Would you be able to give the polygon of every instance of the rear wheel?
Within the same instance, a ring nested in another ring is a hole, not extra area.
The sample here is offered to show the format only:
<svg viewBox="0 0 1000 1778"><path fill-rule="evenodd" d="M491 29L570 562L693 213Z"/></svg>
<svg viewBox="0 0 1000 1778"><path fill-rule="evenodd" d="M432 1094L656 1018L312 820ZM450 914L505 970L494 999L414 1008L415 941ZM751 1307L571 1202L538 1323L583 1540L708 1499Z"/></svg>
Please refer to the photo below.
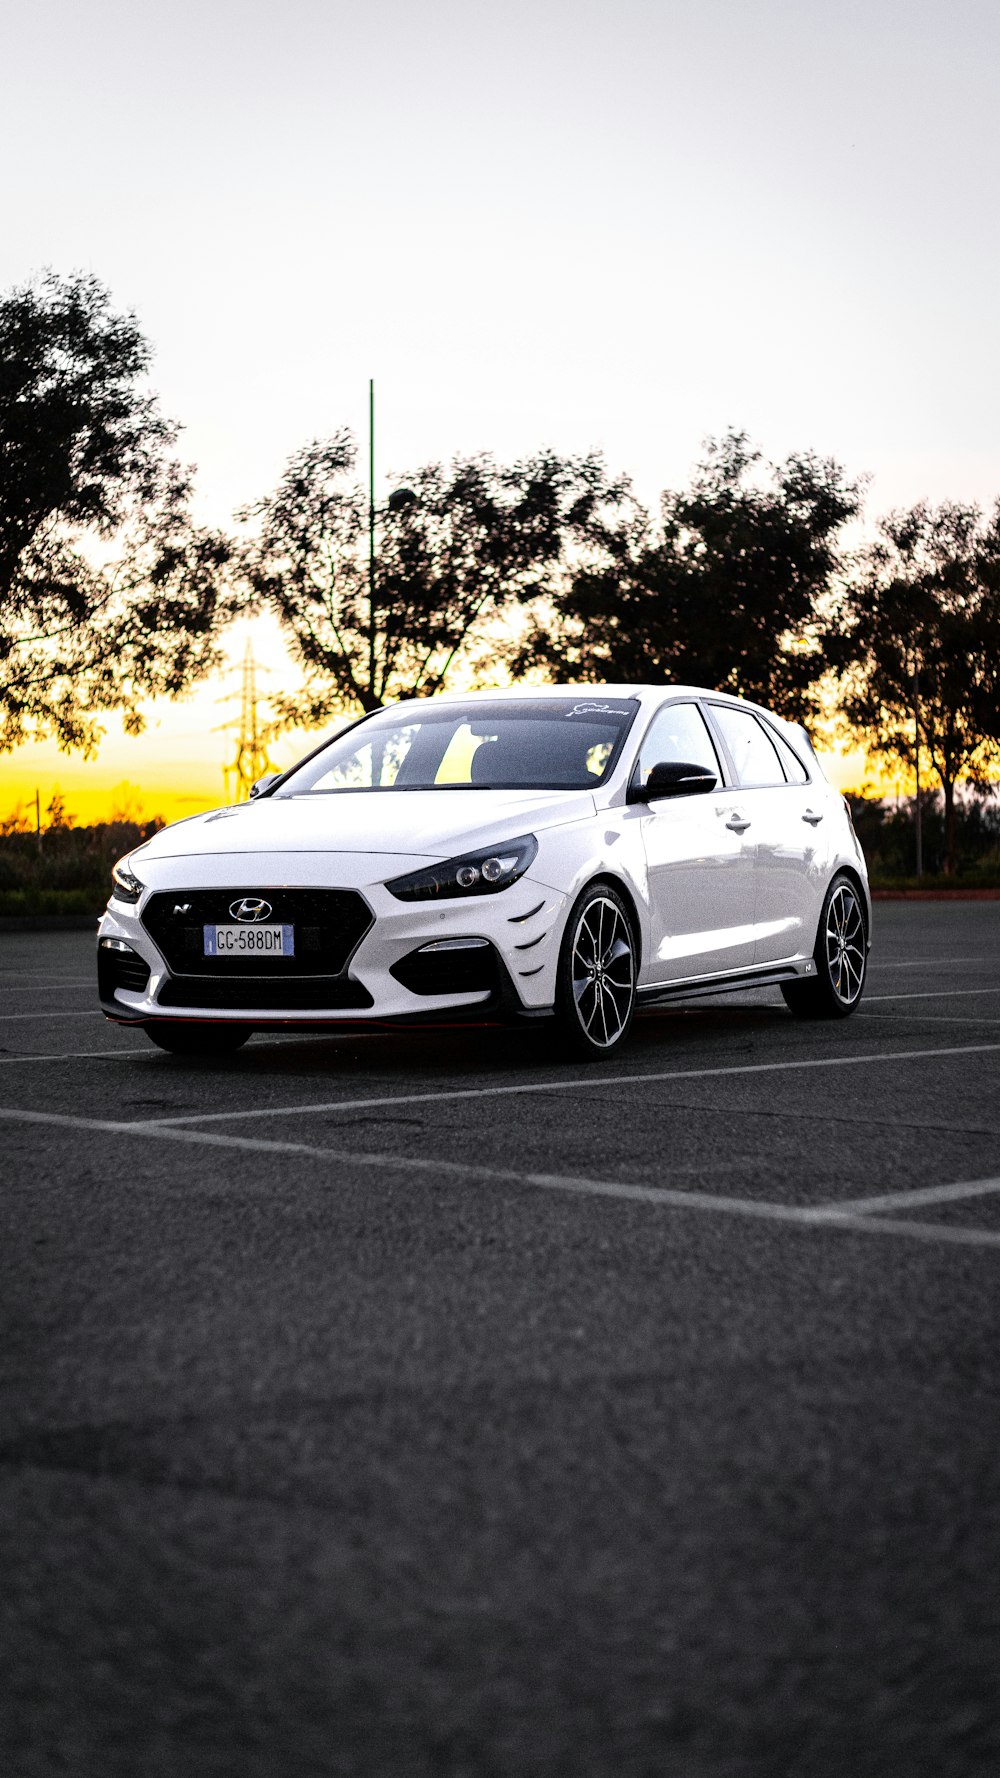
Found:
<svg viewBox="0 0 1000 1778"><path fill-rule="evenodd" d="M596 1060L613 1053L625 1039L634 1013L637 966L637 948L628 912L622 898L607 884L594 884L581 895L571 914L563 938L558 969L556 1011L564 1038L574 1055Z"/></svg>
<svg viewBox="0 0 1000 1778"><path fill-rule="evenodd" d="M806 1019L827 1019L847 1017L855 1010L862 996L867 966L867 934L863 906L856 886L847 875L837 875L831 884L824 902L814 954L815 977L783 984L781 991L788 1007L795 1016Z"/></svg>
<svg viewBox="0 0 1000 1778"><path fill-rule="evenodd" d="M180 1022L157 1021L147 1023L144 1027L145 1033L156 1046L170 1053L195 1056L228 1055L246 1043L251 1034L250 1030L239 1026L194 1022L187 1024Z"/></svg>

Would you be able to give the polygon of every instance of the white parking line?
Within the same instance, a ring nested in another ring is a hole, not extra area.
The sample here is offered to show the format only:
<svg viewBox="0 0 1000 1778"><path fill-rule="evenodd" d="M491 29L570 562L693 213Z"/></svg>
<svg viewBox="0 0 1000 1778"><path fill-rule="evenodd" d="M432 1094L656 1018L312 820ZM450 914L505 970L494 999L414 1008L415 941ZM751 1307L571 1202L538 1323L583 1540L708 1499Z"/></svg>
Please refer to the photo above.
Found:
<svg viewBox="0 0 1000 1778"><path fill-rule="evenodd" d="M234 1111L190 1114L157 1120L158 1125L237 1121L267 1117L304 1116L408 1105L570 1091L588 1091L698 1079L744 1076L830 1067L872 1066L892 1062L1000 1052L1000 1042L880 1053L871 1053L748 1064L630 1074L591 1073L584 1077L485 1087L438 1090L286 1106L256 1107Z"/></svg>
<svg viewBox="0 0 1000 1778"><path fill-rule="evenodd" d="M10 1056L0 1056L0 1066L44 1062L60 1062L68 1060L83 1059L112 1058L122 1060L155 1060L159 1053L152 1049L131 1049L120 1048L91 1052L41 1053L22 1054Z"/></svg>
<svg viewBox="0 0 1000 1778"><path fill-rule="evenodd" d="M647 1204L672 1209L721 1214L823 1230L834 1229L857 1233L883 1233L928 1242L987 1247L1000 1246L1000 1232L903 1221L860 1213L844 1205L804 1207L611 1180L505 1169L405 1155L328 1148L297 1142L278 1141L164 1127L161 1121L126 1122L0 1107L0 1120L161 1140L274 1156L287 1155L318 1160L340 1167L355 1166L404 1173L443 1174L462 1179ZM210 1189L217 1189L216 1181L208 1181ZM869 1200L872 1210L879 1201Z"/></svg>
<svg viewBox="0 0 1000 1778"><path fill-rule="evenodd" d="M1000 955L953 958L938 956L930 958L899 960L884 960L875 954L870 965L870 969L921 968L940 968L963 965L984 964L1000 966Z"/></svg>
<svg viewBox="0 0 1000 1778"><path fill-rule="evenodd" d="M839 1215L832 1212L810 1218L814 1226L845 1229L854 1232L870 1230L879 1233L908 1236L919 1241L978 1247L1000 1247L1000 1231L995 1231L941 1224L900 1221L888 1217Z"/></svg>
<svg viewBox="0 0 1000 1778"><path fill-rule="evenodd" d="M30 982L34 980L38 973L38 966L33 969L6 969L0 968L0 983L4 983L15 977L25 978ZM44 972L47 978L57 985L68 984L84 979L78 978L52 976L51 968L45 967ZM92 984L95 980L95 976L91 975L88 979Z"/></svg>
<svg viewBox="0 0 1000 1778"><path fill-rule="evenodd" d="M0 1025L17 1021L36 1020L75 1019L105 1017L99 1009L89 1009L85 1011L77 1011L57 1012L49 1011L25 1013L0 1014Z"/></svg>
<svg viewBox="0 0 1000 1778"><path fill-rule="evenodd" d="M927 1205L949 1203L1000 1193L1000 1178L995 1177L974 1181L960 1182L871 1197L844 1200L836 1209L842 1209L852 1216L866 1216L870 1212L921 1207Z"/></svg>
<svg viewBox="0 0 1000 1778"><path fill-rule="evenodd" d="M856 1017L889 1022L912 1022L918 1019L921 1026L930 1023L948 1023L966 1025L971 1023L991 1025L1000 1024L1000 1018L971 1015L962 1016L907 1013L899 1014L876 1012L868 1012L863 1005Z"/></svg>
<svg viewBox="0 0 1000 1778"><path fill-rule="evenodd" d="M885 1001L911 1000L933 998L969 997L1000 993L1000 985L991 987L966 989L948 989L891 994L865 995L862 1004L866 1005L874 1002Z"/></svg>
<svg viewBox="0 0 1000 1778"><path fill-rule="evenodd" d="M164 1053L156 1047L143 1043L141 1047L112 1049L89 1052L28 1053L9 1056L0 1055L0 1066L31 1062L61 1061L79 1059L112 1058L124 1060L164 1061ZM335 1040L344 1047L352 1047L356 1042L385 1040L388 1034L383 1032L363 1032L345 1033L331 1030L327 1040ZM256 1034L269 1046L290 1046L300 1042L302 1033L286 1033L274 1031ZM251 1054L259 1054L264 1045L262 1041ZM238 1060L227 1056L226 1060Z"/></svg>
<svg viewBox="0 0 1000 1778"><path fill-rule="evenodd" d="M48 993L62 992L66 989L89 989L96 992L96 978L61 981L54 983L50 982L36 983L30 981L20 984L0 982L6 992L19 994Z"/></svg>

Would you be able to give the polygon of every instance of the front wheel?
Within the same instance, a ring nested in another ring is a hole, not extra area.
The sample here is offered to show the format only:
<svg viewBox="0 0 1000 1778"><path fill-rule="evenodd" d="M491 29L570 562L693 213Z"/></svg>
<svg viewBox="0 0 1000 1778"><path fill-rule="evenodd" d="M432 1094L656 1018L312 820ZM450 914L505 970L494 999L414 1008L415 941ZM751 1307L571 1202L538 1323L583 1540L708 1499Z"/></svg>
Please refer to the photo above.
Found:
<svg viewBox="0 0 1000 1778"><path fill-rule="evenodd" d="M604 1058L620 1047L628 1032L635 1008L637 947L629 915L622 898L607 884L595 884L581 894L572 911L562 941L557 980L556 1011L563 1035L572 1053L593 1060Z"/></svg>
<svg viewBox="0 0 1000 1778"><path fill-rule="evenodd" d="M816 974L813 978L782 984L781 992L789 1009L795 1016L806 1019L844 1018L853 1013L861 999L867 969L867 935L864 912L857 889L850 878L842 874L834 878L825 897L814 954Z"/></svg>
<svg viewBox="0 0 1000 1778"><path fill-rule="evenodd" d="M250 1030L239 1026L197 1022L164 1021L148 1022L144 1027L145 1033L156 1046L172 1054L196 1056L228 1055L246 1043L251 1034Z"/></svg>

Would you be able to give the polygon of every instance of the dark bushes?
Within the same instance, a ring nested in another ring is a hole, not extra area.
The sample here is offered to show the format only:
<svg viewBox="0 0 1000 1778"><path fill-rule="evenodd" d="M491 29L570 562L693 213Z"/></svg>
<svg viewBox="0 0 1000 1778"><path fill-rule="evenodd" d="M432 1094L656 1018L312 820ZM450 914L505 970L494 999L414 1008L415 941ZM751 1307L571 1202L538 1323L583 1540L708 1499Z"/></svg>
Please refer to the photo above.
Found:
<svg viewBox="0 0 1000 1778"><path fill-rule="evenodd" d="M158 818L147 823L118 820L87 827L57 824L44 829L40 841L34 831L10 831L0 834L0 914L98 913L107 901L111 883L111 867L117 859L146 840L164 824Z"/></svg>
<svg viewBox="0 0 1000 1778"><path fill-rule="evenodd" d="M930 790L921 795L924 877L943 885L950 881L957 886L973 887L1000 884L1000 802L995 795L968 793L956 797L955 823L956 835L955 871L949 879L944 873L946 844L943 795ZM854 822L874 883L904 882L915 878L915 799L875 799L853 794L848 796Z"/></svg>

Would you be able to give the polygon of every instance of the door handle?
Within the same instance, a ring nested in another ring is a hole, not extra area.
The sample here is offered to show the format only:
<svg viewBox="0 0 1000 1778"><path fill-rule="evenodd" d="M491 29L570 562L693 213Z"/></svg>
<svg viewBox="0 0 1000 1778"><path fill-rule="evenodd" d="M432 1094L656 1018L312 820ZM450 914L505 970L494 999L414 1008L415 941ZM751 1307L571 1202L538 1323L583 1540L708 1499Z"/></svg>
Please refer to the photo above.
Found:
<svg viewBox="0 0 1000 1778"><path fill-rule="evenodd" d="M817 826L824 818L823 811L816 812L811 810L806 810L802 816L803 820L813 826Z"/></svg>
<svg viewBox="0 0 1000 1778"><path fill-rule="evenodd" d="M750 819L742 815L737 812L733 812L725 824L728 829L737 833L743 833L750 825Z"/></svg>

